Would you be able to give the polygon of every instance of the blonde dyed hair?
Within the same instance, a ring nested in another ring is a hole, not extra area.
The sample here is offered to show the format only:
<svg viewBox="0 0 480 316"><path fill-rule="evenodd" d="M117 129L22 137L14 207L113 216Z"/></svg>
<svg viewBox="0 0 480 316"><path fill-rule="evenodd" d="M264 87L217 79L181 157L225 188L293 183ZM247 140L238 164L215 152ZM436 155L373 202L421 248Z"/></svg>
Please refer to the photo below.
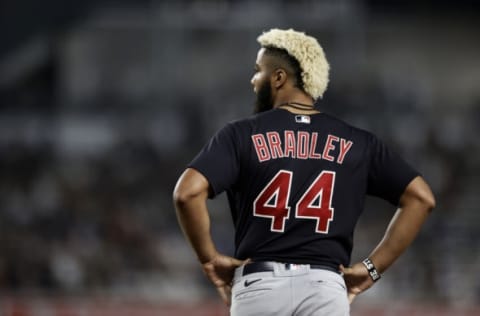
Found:
<svg viewBox="0 0 480 316"><path fill-rule="evenodd" d="M301 32L296 31L292 29L285 30L277 29L272 29L258 36L257 41L264 47L274 47L280 49L284 49L290 55L295 58L298 62L302 71L301 76L303 83L303 89L315 100L322 97L327 87L329 79L329 64L322 48L316 39Z"/></svg>

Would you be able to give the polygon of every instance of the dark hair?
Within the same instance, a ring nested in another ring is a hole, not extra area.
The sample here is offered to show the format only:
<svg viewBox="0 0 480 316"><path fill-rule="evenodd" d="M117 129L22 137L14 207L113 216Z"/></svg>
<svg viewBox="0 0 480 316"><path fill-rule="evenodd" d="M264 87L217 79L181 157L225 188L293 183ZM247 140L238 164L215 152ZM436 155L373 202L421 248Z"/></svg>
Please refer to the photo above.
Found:
<svg viewBox="0 0 480 316"><path fill-rule="evenodd" d="M273 46L265 46L265 54L271 56L275 57L280 59L283 63L279 64L278 67L288 68L287 71L293 73L295 80L295 86L303 91L304 91L304 85L301 74L303 72L297 59L289 54L285 49L278 48Z"/></svg>

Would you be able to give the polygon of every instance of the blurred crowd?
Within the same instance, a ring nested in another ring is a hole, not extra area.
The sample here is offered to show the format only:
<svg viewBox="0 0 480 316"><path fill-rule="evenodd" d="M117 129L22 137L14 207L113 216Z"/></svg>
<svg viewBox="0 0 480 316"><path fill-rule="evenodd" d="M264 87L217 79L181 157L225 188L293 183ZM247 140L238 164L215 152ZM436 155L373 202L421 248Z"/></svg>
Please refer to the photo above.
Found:
<svg viewBox="0 0 480 316"><path fill-rule="evenodd" d="M158 300L195 300L216 294L203 276L177 225L170 194L177 177L213 132L228 121L251 113L253 96L249 82L257 47L254 39L265 26L245 26L241 21L229 31L194 18L178 25L169 20L163 25L157 21L145 25L145 18L166 17L163 6L157 14L133 11L102 15L74 26L49 46L47 57L40 51L38 59L46 65L25 74L26 80L0 83L0 295L128 295L149 297ZM356 43L360 60L352 61L339 37L347 37L357 42L359 30L343 31L353 26L341 19L332 31L324 22L311 31L324 38L332 66L332 79L325 98L318 103L319 109L377 134L424 174L437 196L437 207L419 238L382 281L365 295L377 299L425 300L450 304L478 304L480 300L480 232L476 227L480 220L478 184L480 180L480 95L467 92L440 101L436 93L447 96L449 92L436 91L418 76L404 72L393 78L388 76L411 62L411 56L394 56L400 65L392 64L388 58L382 59L386 49L375 53L375 45L388 48L391 38L388 32L383 43L378 30L370 31L364 22L365 33L378 38L378 44ZM354 258L365 256L380 238L393 211L392 207L369 199L355 238ZM223 196L212 202L213 234L223 251L232 252L232 225ZM450 46L447 56L459 61L463 56ZM442 61L431 59L432 69L439 69ZM192 15L197 14L202 6L194 6ZM205 27L194 28L188 23L199 23ZM361 8L351 14L365 14ZM399 45L389 52L405 49ZM289 25L284 16L280 24ZM453 83L458 74L451 73Z"/></svg>
<svg viewBox="0 0 480 316"><path fill-rule="evenodd" d="M120 283L137 271L145 272L162 267L162 260L156 250L151 231L161 226L161 222L147 223L141 215L133 212L132 207L142 203L148 206L141 211L151 213L152 218L159 218L159 205L149 205L156 194L153 190L160 188L161 172L158 166L158 158L146 147L139 146L118 148L101 158L89 160L59 161L49 146L41 145L32 147L15 144L2 149L0 194L1 208L0 278L3 289L16 290L37 289L77 291L83 289L109 286L114 283Z"/></svg>

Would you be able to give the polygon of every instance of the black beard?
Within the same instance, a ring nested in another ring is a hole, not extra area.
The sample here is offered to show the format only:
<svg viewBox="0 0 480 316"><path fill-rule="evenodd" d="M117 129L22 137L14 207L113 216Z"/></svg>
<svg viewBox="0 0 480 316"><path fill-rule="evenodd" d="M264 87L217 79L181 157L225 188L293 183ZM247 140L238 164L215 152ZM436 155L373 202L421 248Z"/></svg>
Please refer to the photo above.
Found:
<svg viewBox="0 0 480 316"><path fill-rule="evenodd" d="M272 109L273 108L272 95L271 89L269 81L265 80L261 85L257 93L256 104L255 102L254 113L259 113L264 112Z"/></svg>

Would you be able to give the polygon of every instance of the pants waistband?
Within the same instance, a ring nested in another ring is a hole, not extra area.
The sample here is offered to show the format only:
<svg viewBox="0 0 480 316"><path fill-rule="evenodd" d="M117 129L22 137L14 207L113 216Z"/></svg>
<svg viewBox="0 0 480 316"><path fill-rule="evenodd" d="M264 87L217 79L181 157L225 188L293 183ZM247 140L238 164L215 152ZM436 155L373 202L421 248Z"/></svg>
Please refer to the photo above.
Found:
<svg viewBox="0 0 480 316"><path fill-rule="evenodd" d="M247 264L243 267L242 276L245 276L253 273L274 271L274 267L280 263L273 262L263 261L265 262L252 262ZM296 267L303 266L309 266L310 269L315 269L326 270L334 272L340 274L339 270L327 265L305 264L299 264L283 263L279 264L286 270L294 270L298 268Z"/></svg>

